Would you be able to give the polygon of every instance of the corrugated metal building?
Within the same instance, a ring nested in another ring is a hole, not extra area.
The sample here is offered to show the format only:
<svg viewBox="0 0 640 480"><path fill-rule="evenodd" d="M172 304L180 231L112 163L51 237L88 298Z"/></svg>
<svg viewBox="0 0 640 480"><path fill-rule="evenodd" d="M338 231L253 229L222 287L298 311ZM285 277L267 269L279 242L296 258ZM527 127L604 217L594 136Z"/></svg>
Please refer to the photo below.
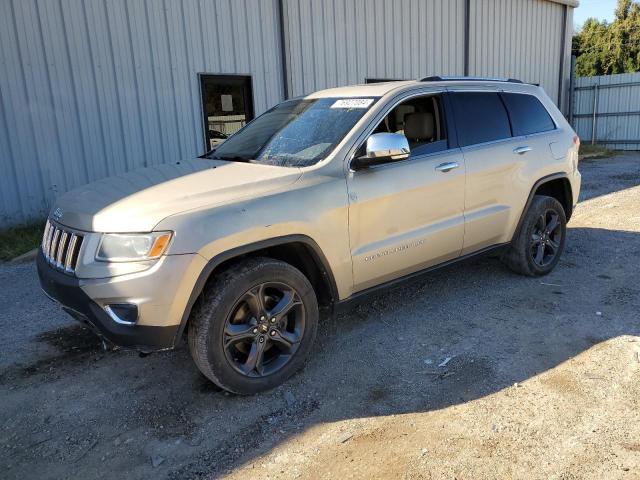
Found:
<svg viewBox="0 0 640 480"><path fill-rule="evenodd" d="M0 2L0 227L43 216L56 195L84 183L144 166L198 155L252 118L283 99L328 87L378 80L416 78L433 74L514 77L541 85L564 109L568 82L573 0L44 0L4 0Z"/></svg>

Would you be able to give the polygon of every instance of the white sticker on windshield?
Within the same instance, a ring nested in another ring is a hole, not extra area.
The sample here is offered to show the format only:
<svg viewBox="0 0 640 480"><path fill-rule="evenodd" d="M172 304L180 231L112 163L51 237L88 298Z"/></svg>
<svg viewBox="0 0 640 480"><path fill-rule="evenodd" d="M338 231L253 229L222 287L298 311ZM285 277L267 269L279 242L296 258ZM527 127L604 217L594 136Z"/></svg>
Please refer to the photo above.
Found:
<svg viewBox="0 0 640 480"><path fill-rule="evenodd" d="M364 109L369 107L373 103L373 99L369 98L349 98L347 99L342 99L338 100L332 104L330 108L339 108L348 109L355 108Z"/></svg>

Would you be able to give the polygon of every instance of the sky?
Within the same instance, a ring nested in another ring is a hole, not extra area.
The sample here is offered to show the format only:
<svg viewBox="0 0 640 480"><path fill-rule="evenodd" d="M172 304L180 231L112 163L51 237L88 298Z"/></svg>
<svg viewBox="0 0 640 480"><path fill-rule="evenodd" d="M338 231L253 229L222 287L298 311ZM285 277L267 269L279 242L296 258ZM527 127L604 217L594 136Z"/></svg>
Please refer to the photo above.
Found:
<svg viewBox="0 0 640 480"><path fill-rule="evenodd" d="M576 29L580 28L586 19L592 17L602 20L612 21L614 17L614 11L618 0L579 0L579 7L574 10L574 24Z"/></svg>

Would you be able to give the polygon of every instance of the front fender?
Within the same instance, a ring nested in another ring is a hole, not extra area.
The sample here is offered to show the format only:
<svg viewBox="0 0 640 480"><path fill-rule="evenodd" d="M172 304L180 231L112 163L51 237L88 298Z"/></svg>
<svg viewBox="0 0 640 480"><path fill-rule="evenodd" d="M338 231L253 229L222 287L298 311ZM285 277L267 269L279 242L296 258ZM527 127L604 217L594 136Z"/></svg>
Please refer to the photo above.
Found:
<svg viewBox="0 0 640 480"><path fill-rule="evenodd" d="M216 266L229 259L271 246L293 242L304 243L320 259L326 272L330 274L334 300L345 299L353 293L353 282L348 222L348 204L346 184L342 175L305 174L300 180L284 191L279 191L229 204L189 211L166 218L157 226L156 230L173 230L175 234L169 254L182 254L197 253L207 260L207 266L200 275L183 316L182 323L184 328L193 304Z"/></svg>
<svg viewBox="0 0 640 480"><path fill-rule="evenodd" d="M180 338L184 331L192 308L195 302L202 292L207 281L216 268L228 260L268 248L286 244L301 243L309 247L314 256L314 260L320 264L328 278L332 298L338 299L339 295L335 278L330 265L322 250L316 242L311 238L305 235L296 234L272 238L248 244L242 245L220 253L211 258L206 264L199 275L192 291L181 319L180 326L177 333L175 342Z"/></svg>

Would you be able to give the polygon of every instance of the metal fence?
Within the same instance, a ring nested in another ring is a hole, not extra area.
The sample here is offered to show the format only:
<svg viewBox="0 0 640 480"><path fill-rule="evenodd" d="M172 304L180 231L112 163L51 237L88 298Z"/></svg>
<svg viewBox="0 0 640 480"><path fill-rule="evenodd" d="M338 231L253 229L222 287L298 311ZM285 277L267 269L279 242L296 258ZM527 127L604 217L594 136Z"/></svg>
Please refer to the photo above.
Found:
<svg viewBox="0 0 640 480"><path fill-rule="evenodd" d="M640 150L640 73L635 73L587 77L576 77L572 79L569 121L580 137L583 143L601 144L609 148L621 150Z"/></svg>

